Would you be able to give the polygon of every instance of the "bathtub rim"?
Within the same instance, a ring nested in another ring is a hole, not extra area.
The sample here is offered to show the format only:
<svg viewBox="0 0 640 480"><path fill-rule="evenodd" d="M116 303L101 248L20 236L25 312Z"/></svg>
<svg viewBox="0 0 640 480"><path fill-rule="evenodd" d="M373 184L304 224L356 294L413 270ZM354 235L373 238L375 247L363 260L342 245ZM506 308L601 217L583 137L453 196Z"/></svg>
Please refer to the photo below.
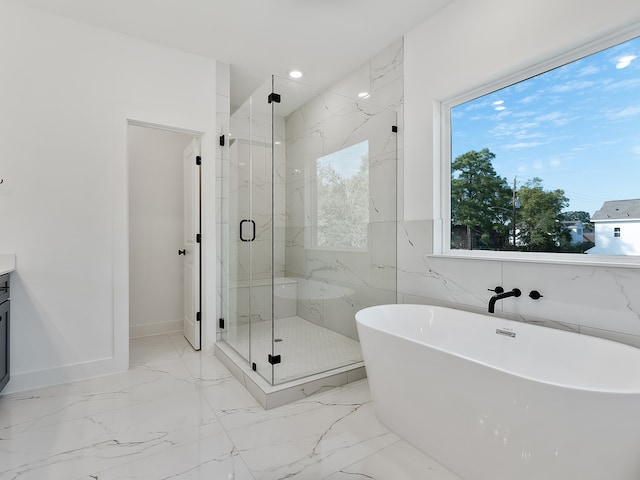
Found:
<svg viewBox="0 0 640 480"><path fill-rule="evenodd" d="M564 389L603 394L622 395L640 395L640 384L633 387L612 387L602 388L591 386L562 383L556 381L525 374L486 362L461 353L449 350L433 344L426 343L391 330L365 323L363 319L367 311L386 309L399 310L417 307L423 309L450 311L476 315L526 329L543 328L549 328L554 335L565 336L580 335L583 340L589 342L605 342L614 348L627 349L632 349L634 355L638 355L638 361L640 366L640 349L623 343L603 338L536 325L529 324L524 322L496 317L472 311L443 306L424 304L384 304L367 307L360 310L355 314L357 328L364 327L400 338L409 342L469 361L501 372L510 375L517 376L532 382Z"/></svg>

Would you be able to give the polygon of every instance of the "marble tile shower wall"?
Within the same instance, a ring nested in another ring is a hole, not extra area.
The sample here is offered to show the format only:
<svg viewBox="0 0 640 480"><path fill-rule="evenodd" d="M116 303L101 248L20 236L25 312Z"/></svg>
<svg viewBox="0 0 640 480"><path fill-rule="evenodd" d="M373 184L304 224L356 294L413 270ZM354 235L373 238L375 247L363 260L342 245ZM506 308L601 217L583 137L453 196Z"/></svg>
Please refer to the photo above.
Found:
<svg viewBox="0 0 640 480"><path fill-rule="evenodd" d="M398 279L399 303L428 303L485 312L491 293L486 290L500 285L507 289L520 288L524 294L519 298L512 298L497 302L496 313L507 318L601 337L640 347L640 275L640 270L634 268L557 264L441 258L429 256L433 251L431 219L398 223ZM543 298L533 301L527 295L532 289L543 293Z"/></svg>
<svg viewBox="0 0 640 480"><path fill-rule="evenodd" d="M396 264L397 174L402 155L403 53L403 41L397 41L329 90L332 94L322 94L286 116L286 245L285 254L286 276L298 278L298 316L352 338L357 338L354 314L365 306L396 302ZM369 141L369 210L368 245L366 250L356 252L314 248L312 239L315 234L312 203L313 182L318 158L365 140ZM370 96L365 103L351 101L360 92L369 92ZM391 133L392 125L399 125L400 134ZM383 108L371 107L367 102L372 104Z"/></svg>

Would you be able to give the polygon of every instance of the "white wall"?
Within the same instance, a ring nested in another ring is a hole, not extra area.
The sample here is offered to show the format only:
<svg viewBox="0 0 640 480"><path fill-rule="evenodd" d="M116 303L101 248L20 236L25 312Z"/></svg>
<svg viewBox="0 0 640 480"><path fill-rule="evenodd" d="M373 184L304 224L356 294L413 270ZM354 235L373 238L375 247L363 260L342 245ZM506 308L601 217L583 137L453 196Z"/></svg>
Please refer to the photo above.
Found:
<svg viewBox="0 0 640 480"><path fill-rule="evenodd" d="M518 286L525 294L522 298L498 302L504 316L610 338L640 346L640 300L636 294L640 289L640 271L636 268L454 259L432 257L434 224L440 222L438 202L434 200L434 187L440 183L437 154L433 138L438 135L438 124L434 122L438 102L514 73L640 21L640 3L634 0L564 0L560 2L553 0L457 0L405 36L405 126L404 213L398 241L399 287L401 301L438 303L485 312L490 293L486 290L500 284L509 289ZM532 289L540 290L545 296L537 302L525 296Z"/></svg>
<svg viewBox="0 0 640 480"><path fill-rule="evenodd" d="M183 166L183 151L193 139L193 135L167 130L131 125L129 129L129 238L130 336L135 337L182 330L184 314L183 272L184 266L184 257L178 256L177 251L184 248Z"/></svg>
<svg viewBox="0 0 640 480"><path fill-rule="evenodd" d="M0 222L2 226L0 252L17 254L17 271L12 278L11 378L9 392L128 368L128 281L127 118L212 134L204 135L203 158L213 157L216 115L216 62L14 5L3 0L0 5L0 63L3 72L0 100L0 172L5 181L1 194ZM215 184L214 164L203 165L204 184ZM205 193L205 208L213 209L213 194ZM215 272L215 255L203 260ZM205 225L205 232L216 232L213 221ZM215 292L214 273L209 287ZM210 234L209 249L216 246Z"/></svg>

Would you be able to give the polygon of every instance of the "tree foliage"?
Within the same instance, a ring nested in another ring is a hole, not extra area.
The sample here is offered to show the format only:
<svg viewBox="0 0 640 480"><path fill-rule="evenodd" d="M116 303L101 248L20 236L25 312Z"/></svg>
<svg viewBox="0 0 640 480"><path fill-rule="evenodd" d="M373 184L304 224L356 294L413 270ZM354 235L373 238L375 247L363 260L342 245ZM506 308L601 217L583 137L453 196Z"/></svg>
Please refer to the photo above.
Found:
<svg viewBox="0 0 640 480"><path fill-rule="evenodd" d="M561 189L550 191L544 191L541 178L535 177L520 188L518 194L520 201L520 207L518 217L519 241L528 251L538 251L551 252L561 250L563 246L570 244L571 240L570 232L562 225L560 218L562 209L569 205L569 200Z"/></svg>
<svg viewBox="0 0 640 480"><path fill-rule="evenodd" d="M508 185L506 179L498 176L492 165L495 155L486 148L480 151L469 151L457 157L452 164L451 197L451 215L453 225L463 225L467 227L469 241L472 237L470 233L475 232L475 237L479 237L480 246L487 248L499 248L503 247L508 236L508 226L511 216L513 196L513 191ZM475 247L470 241L468 248Z"/></svg>
<svg viewBox="0 0 640 480"><path fill-rule="evenodd" d="M317 168L317 245L329 248L351 248L362 249L367 247L369 215L368 158L364 155L360 160L358 171L351 176L342 176L328 164L319 164Z"/></svg>

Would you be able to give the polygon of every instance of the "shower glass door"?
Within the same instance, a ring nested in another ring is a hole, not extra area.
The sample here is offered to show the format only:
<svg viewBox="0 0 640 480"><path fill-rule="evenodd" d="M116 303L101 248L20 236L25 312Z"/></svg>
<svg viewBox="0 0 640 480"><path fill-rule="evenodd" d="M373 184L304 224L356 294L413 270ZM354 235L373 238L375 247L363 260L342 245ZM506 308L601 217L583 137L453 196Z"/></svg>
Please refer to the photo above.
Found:
<svg viewBox="0 0 640 480"><path fill-rule="evenodd" d="M222 302L225 328L220 331L222 339L246 360L250 366L270 384L279 384L343 367L361 365L362 358L355 321L355 313L364 307L396 302L396 244L397 113L395 109L376 106L370 99L356 97L363 89L350 84L341 86L340 93L331 93L288 79L272 76L232 115L226 136L221 185L223 211L221 266ZM371 96L387 101L384 88Z"/></svg>
<svg viewBox="0 0 640 480"><path fill-rule="evenodd" d="M272 348L273 342L273 330L272 247L273 237L271 109L267 99L272 87L270 82L256 92L232 115L224 136L222 171L222 215L223 221L221 238L223 316L226 325L221 334L222 339L247 361L251 367L269 383L273 382Z"/></svg>

